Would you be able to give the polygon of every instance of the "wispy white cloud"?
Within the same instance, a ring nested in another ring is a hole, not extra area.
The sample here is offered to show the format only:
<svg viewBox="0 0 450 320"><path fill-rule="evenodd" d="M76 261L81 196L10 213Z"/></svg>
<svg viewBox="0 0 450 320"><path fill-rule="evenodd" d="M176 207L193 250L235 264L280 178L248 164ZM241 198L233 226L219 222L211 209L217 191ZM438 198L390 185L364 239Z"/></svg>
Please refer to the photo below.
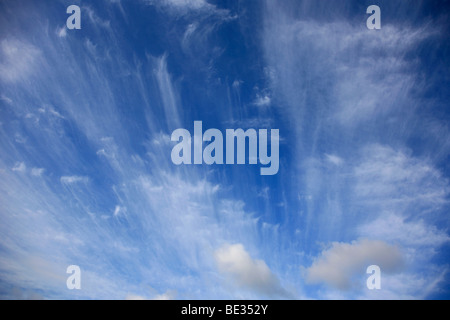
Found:
<svg viewBox="0 0 450 320"><path fill-rule="evenodd" d="M448 180L433 159L447 143L446 125L438 120L427 126L418 110L423 110L417 97L424 88L420 84L420 60L410 56L425 39L433 39L437 30L430 24L403 25L401 20L383 26L381 32L370 34L364 24L336 16L332 20L322 16L323 8L313 1L301 1L302 10L293 13L286 2L266 1L265 24L263 39L267 69L267 77L271 84L271 93L280 112L294 123L290 129L294 132L298 179L292 188L304 196L299 198L302 205L302 228L299 234L307 245L311 239L319 238L326 243L348 237L386 241L400 246L412 278L429 279L420 273L433 273L434 264L429 259L447 240L446 228L437 228L438 217L447 210L449 190ZM442 136L433 148L416 148L410 137L418 135L434 142L438 130ZM405 289L391 287L390 292L404 297L409 294ZM413 240L413 230L424 237L423 242ZM410 285L409 295L419 297ZM418 265L431 267L425 271L419 270ZM409 234L394 226L398 222ZM345 293L342 297L349 297L351 293ZM321 275L322 282L327 276Z"/></svg>
<svg viewBox="0 0 450 320"><path fill-rule="evenodd" d="M41 50L30 43L19 40L15 38L6 38L1 41L0 46L0 79L8 83L13 83L17 81L25 79L30 75L34 74L37 69L41 55Z"/></svg>
<svg viewBox="0 0 450 320"><path fill-rule="evenodd" d="M167 70L167 55L163 55L162 57L158 59L156 63L155 74L160 91L161 97L163 101L164 111L168 130L173 130L180 127L180 119L179 110L181 109L179 98L174 90L172 82L171 77Z"/></svg>
<svg viewBox="0 0 450 320"><path fill-rule="evenodd" d="M424 252L424 247L438 247L450 241L450 238L445 231L439 229L435 226L427 224L423 219L409 221L400 215L390 213L386 213L376 219L358 227L359 233L362 235L377 239L382 239L394 243L399 243L405 246L405 247L419 249L422 255Z"/></svg>
<svg viewBox="0 0 450 320"><path fill-rule="evenodd" d="M359 299L382 300L409 300L428 299L430 294L436 293L442 290L443 280L448 270L432 270L425 273L417 273L405 272L398 274L392 274L392 275L381 273L381 290L364 290L355 298Z"/></svg>
<svg viewBox="0 0 450 320"><path fill-rule="evenodd" d="M228 11L217 9L217 7L209 3L205 0L144 0L145 4L157 6L169 10L172 14L183 15L191 13L196 13L219 14L223 14Z"/></svg>
<svg viewBox="0 0 450 320"><path fill-rule="evenodd" d="M11 105L13 101L10 98L3 94L0 95L0 100L1 100Z"/></svg>
<svg viewBox="0 0 450 320"><path fill-rule="evenodd" d="M82 6L81 10L87 13L86 15L88 18L93 24L93 25L97 27L98 26L106 29L110 28L110 21L102 18L98 15L96 11L89 6Z"/></svg>
<svg viewBox="0 0 450 320"><path fill-rule="evenodd" d="M440 171L435 169L431 163L425 159L421 159L410 156L407 152L376 144L364 147L361 163L355 167L354 172L356 183L355 191L359 200L367 204L373 203L379 208L389 208L404 209L408 206L413 205L419 205L423 208L432 209L438 209L447 202L447 196L450 192L450 188L447 180Z"/></svg>
<svg viewBox="0 0 450 320"><path fill-rule="evenodd" d="M204 0L164 0L162 2L170 6L181 8L181 7L186 8L192 9L194 10L203 8L207 6L212 6L209 4Z"/></svg>
<svg viewBox="0 0 450 320"><path fill-rule="evenodd" d="M321 109L331 116L326 120L346 126L355 126L376 116L391 114L406 106L409 101L409 91L415 83L414 73L409 72L414 66L414 61L404 59L406 53L435 32L427 26L412 28L389 25L384 26L382 32L369 33L360 26L339 20L331 22L316 21L312 19L294 20L288 14L272 3L274 12L268 22L265 37L266 50L268 61L274 73L273 86L286 102L287 112L302 122L302 117L313 114ZM381 47L384 54L378 54Z"/></svg>
<svg viewBox="0 0 450 320"><path fill-rule="evenodd" d="M174 168L168 159L168 127L182 125L188 105L182 90L183 75L169 63L179 54L184 54L191 67L203 66L216 84L224 84L215 72L214 59L225 52L214 33L221 22L232 20L228 13L203 0L183 1L168 0L147 2L180 19L170 20L170 36L164 46L171 55L144 58L136 49L132 60L122 48L120 24L110 23L89 7L81 8L87 13L85 22L101 35L67 41L58 37L66 31L53 26L53 34L36 33L33 42L9 37L1 44L0 80L15 87L1 96L2 102L14 115L1 126L2 155L0 188L1 246L17 254L1 257L0 276L12 283L55 293L56 297L123 298L130 291L133 298L174 298L175 294L166 288L179 288L176 296L223 298L274 296L286 297L285 284L300 278L298 274L287 276L285 270L298 268L295 251L321 237L337 237L346 233L400 244L408 252L422 245L432 249L448 240L444 231L434 227L433 217L424 216L445 204L447 183L433 164L393 147L369 147L360 154L322 145L324 128L345 127L331 138L358 137L357 141L366 144L360 132L346 131L359 123L372 124L370 116L391 115L391 108L373 100L379 93L392 94L401 104L409 100L401 91L411 86L413 76L404 73L414 62L403 60L405 48L411 48L427 33L420 29L401 38L399 29L386 29L388 34L374 37L366 43L363 32L346 23L326 24L311 21L298 23L288 19L277 21L265 31L272 37L267 43L267 76L276 88L268 94L264 91L254 101L264 106L277 100L278 110L295 124L298 135L292 138L298 142L288 149L299 156L294 163L305 164L304 158L314 159L311 166L292 171L292 180L308 179L307 183L287 187L307 207L304 211L294 206L288 196L280 197L284 207L275 211L276 219L285 220L289 226L266 222L274 217L268 206L251 205L258 192L239 192L252 182L244 176L224 176L221 171L201 168ZM79 262L83 271L83 293L69 293L64 289L66 265ZM234 118L227 113L222 122L237 127L271 127L276 121L270 117ZM390 291L394 298L398 292L411 297L411 287L439 282L440 269L431 277L411 276L412 281L402 289ZM398 223L406 230L423 235L426 241L417 242L382 223L384 218L390 223ZM220 249L223 267L221 275L235 282L236 291L230 290L218 275L216 256ZM244 94L244 79L232 82L230 90L238 103ZM276 199L280 185L275 185L258 193L264 198ZM370 52L377 46L387 46L387 55L383 59ZM287 235L291 226L296 228L295 237L306 237L300 245ZM141 288L158 282L158 289L147 295ZM349 50L368 51L367 58L359 59ZM230 242L243 244L241 248L219 247ZM24 81L37 73L43 81ZM371 76L371 69L378 69L379 82ZM306 223L295 224L299 216L308 216ZM288 240L290 250L276 251ZM351 205L341 201L340 193L350 198ZM19 53L13 57L14 47L29 49ZM255 260L248 252L257 252L263 259ZM21 124L9 132L4 131L7 125ZM353 72L358 83L353 97ZM375 90L371 93L362 89L366 85ZM354 152L360 145L348 144ZM392 169L383 171L383 161ZM370 187L374 190L375 200L371 199ZM310 238L314 224L318 231ZM426 193L421 201L421 185ZM267 108L252 108L262 113ZM383 183L390 192L382 192ZM383 86L384 79L393 86ZM389 210L396 213L382 217ZM403 281L407 276L395 274ZM308 154L309 146L316 154ZM324 67L314 62L323 61ZM68 173L84 174L62 176Z"/></svg>
<svg viewBox="0 0 450 320"><path fill-rule="evenodd" d="M198 167L178 171L170 161L170 141L161 111L166 114L168 125L179 126L183 111L177 80L169 71L168 56L157 58L136 56L134 63L121 56L116 27L103 19L90 7L81 7L86 14L84 28L90 23L102 36L63 41L54 34L38 33L40 63L30 59L30 69L23 68L24 74L38 73L42 80L29 84L25 78L14 77L15 89L7 93L15 117L27 127L19 134L33 143L29 148L33 156L23 157L23 164L30 175L18 174L20 163L13 165L18 160L7 154L21 153L12 136L0 131L9 149L2 149L2 177L0 185L2 207L1 245L19 253L4 258L0 264L0 276L13 284L54 292L56 297L123 298L129 292L136 292L143 298L142 286L158 283L158 289L147 297L163 299L175 298L175 293L165 288L180 288L178 296L200 298L206 294L214 298L235 297L234 293L223 289L214 264L213 251L222 243L236 239L243 243L254 243L257 236L258 218L245 210L240 198L225 190ZM70 264L79 264L82 271L82 291L69 293L65 287L65 268ZM210 26L199 25L186 35L186 46L194 46L198 36L209 33ZM107 64L115 65L113 72L126 78L135 90L123 90L123 83L116 83ZM123 125L129 121L138 126L133 134ZM39 263L28 258L35 253L49 263ZM127 102L127 112L122 113L119 99ZM75 54L71 45L80 45L81 49ZM128 112L133 104L138 115ZM8 188L22 191L12 193ZM224 199L222 192L228 193Z"/></svg>
<svg viewBox="0 0 450 320"><path fill-rule="evenodd" d="M41 177L42 175L45 171L45 169L43 168L32 168L31 173L31 175L37 177Z"/></svg>
<svg viewBox="0 0 450 320"><path fill-rule="evenodd" d="M60 179L60 181L64 184L85 183L89 182L89 178L85 176L62 176Z"/></svg>
<svg viewBox="0 0 450 320"><path fill-rule="evenodd" d="M11 169L16 172L25 173L27 168L24 162L19 162L18 163L17 162L13 168Z"/></svg>
<svg viewBox="0 0 450 320"><path fill-rule="evenodd" d="M337 155L329 154L325 154L325 157L328 162L336 166L341 166L344 162L344 160L338 156Z"/></svg>
<svg viewBox="0 0 450 320"><path fill-rule="evenodd" d="M63 26L57 30L56 33L59 36L57 37L63 38L67 36L67 27L65 26Z"/></svg>
<svg viewBox="0 0 450 320"><path fill-rule="evenodd" d="M352 160L341 161L331 158L326 153L324 161L311 161L310 167L308 190L314 196L305 203L312 208L319 205L313 199L323 199L324 192L329 199L314 219L321 229L332 233L335 228L329 225L338 225L357 238L373 241L382 241L402 248L403 263L408 266L406 271L391 276L383 275L385 292L391 298L421 298L427 283L431 282L443 272L445 268L435 266L430 261L449 240L446 228L437 226L436 216L446 208L449 191L448 180L428 159L413 156L408 149L397 149L377 144L369 144L361 149ZM327 269L333 256L325 250L321 259L317 258L311 268L315 273L308 274L307 279L319 278L312 283L323 282L340 289L347 287L353 289L350 281L352 273L345 275L338 269ZM339 195L342 190L349 190L349 204L345 203ZM359 297L382 298L374 293L366 294L362 285ZM316 181L326 176L327 182L325 187ZM352 296L352 293L342 294L341 298ZM358 274L363 275L365 270L360 269ZM344 279L341 284L337 279ZM403 282L396 280L401 278Z"/></svg>
<svg viewBox="0 0 450 320"><path fill-rule="evenodd" d="M117 217L121 215L125 215L127 211L126 207L121 207L123 206L116 205L114 210L113 215L115 217Z"/></svg>

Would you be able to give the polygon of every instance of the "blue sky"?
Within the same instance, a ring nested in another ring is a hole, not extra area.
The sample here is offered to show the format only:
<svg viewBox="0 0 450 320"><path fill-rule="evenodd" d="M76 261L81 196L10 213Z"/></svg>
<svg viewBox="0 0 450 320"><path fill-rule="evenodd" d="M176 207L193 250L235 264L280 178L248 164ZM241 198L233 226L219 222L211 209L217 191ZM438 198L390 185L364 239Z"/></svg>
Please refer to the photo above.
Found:
<svg viewBox="0 0 450 320"><path fill-rule="evenodd" d="M7 299L449 299L450 293L449 255L450 131L449 1L260 1L152 0L50 1L4 0L0 2L0 298ZM179 127L192 131L194 121L203 121L203 129L280 129L280 170L275 176L261 176L257 165L174 165L171 160L171 133ZM366 29L366 8L374 3L381 7L382 30ZM368 290L366 268L375 263L382 270L382 290ZM73 4L81 6L81 30L66 29L67 7ZM68 265L80 265L82 290L67 290Z"/></svg>

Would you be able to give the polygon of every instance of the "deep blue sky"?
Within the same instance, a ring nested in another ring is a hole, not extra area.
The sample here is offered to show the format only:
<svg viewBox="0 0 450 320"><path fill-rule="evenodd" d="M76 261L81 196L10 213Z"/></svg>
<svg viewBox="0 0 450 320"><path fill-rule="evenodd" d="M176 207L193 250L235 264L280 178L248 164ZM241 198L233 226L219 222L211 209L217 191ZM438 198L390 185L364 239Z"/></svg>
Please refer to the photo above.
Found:
<svg viewBox="0 0 450 320"><path fill-rule="evenodd" d="M259 1L155 0L49 1L6 0L0 2L0 298L91 299L331 299L432 299L449 297L449 221L450 84L449 1ZM259 165L175 166L170 160L172 131L183 127L193 132L193 121L202 120L204 129L280 129L280 170L276 176L260 176ZM366 8L373 3L381 7L382 30L366 29ZM368 290L366 268L373 263L382 269L382 290ZM66 29L67 7L73 4L81 6L81 30ZM82 290L67 290L68 265L81 266Z"/></svg>

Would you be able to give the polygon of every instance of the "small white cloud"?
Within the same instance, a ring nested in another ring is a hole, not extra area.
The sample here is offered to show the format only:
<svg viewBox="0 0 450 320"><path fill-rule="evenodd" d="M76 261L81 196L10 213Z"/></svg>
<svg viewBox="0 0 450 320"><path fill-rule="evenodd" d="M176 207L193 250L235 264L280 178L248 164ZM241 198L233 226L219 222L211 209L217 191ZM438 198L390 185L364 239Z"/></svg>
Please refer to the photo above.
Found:
<svg viewBox="0 0 450 320"><path fill-rule="evenodd" d="M13 168L12 169L13 171L23 173L26 171L26 166L24 162L17 162Z"/></svg>
<svg viewBox="0 0 450 320"><path fill-rule="evenodd" d="M345 162L341 158L335 155L325 154L326 160L330 163L335 165L336 166L340 166Z"/></svg>
<svg viewBox="0 0 450 320"><path fill-rule="evenodd" d="M213 194L217 193L220 189L220 185L216 184L218 185L215 185L213 186L211 191Z"/></svg>
<svg viewBox="0 0 450 320"><path fill-rule="evenodd" d="M67 29L66 26L61 27L59 30L58 28L57 35L61 38L62 38L66 37L67 33Z"/></svg>
<svg viewBox="0 0 450 320"><path fill-rule="evenodd" d="M267 200L269 199L270 189L269 187L265 187L263 188L258 192L257 196L263 198Z"/></svg>
<svg viewBox="0 0 450 320"><path fill-rule="evenodd" d="M171 138L168 134L160 132L160 133L154 135L153 140L152 138L151 142L153 145L162 146L170 146L171 144Z"/></svg>
<svg viewBox="0 0 450 320"><path fill-rule="evenodd" d="M225 245L217 250L215 253L215 259L220 272L228 276L239 286L270 296L288 296L288 294L281 286L277 277L272 272L263 260L253 260L242 244L236 244L234 245Z"/></svg>
<svg viewBox="0 0 450 320"><path fill-rule="evenodd" d="M50 107L49 109L49 113L53 116L61 119L65 119L61 114L54 109L55 108Z"/></svg>
<svg viewBox="0 0 450 320"><path fill-rule="evenodd" d="M97 151L96 154L100 156L104 156L106 157L108 156L105 150L106 149L101 149Z"/></svg>
<svg viewBox="0 0 450 320"><path fill-rule="evenodd" d="M38 177L42 176L43 172L44 174L45 169L43 168L32 168L31 173L32 176Z"/></svg>
<svg viewBox="0 0 450 320"><path fill-rule="evenodd" d="M257 95L257 97L253 103L255 105L259 107L266 107L270 106L271 102L271 98L267 95L262 95L264 96Z"/></svg>
<svg viewBox="0 0 450 320"><path fill-rule="evenodd" d="M236 80L238 79L234 80L232 84L233 88L237 88L236 89L240 87L243 82L242 80Z"/></svg>
<svg viewBox="0 0 450 320"><path fill-rule="evenodd" d="M89 178L84 176L62 176L60 180L63 184L67 184L82 183L87 183L89 180Z"/></svg>
<svg viewBox="0 0 450 320"><path fill-rule="evenodd" d="M21 144L25 144L27 142L27 138L22 136L23 135L17 134L15 134L15 139L14 139L16 143Z"/></svg>
<svg viewBox="0 0 450 320"><path fill-rule="evenodd" d="M330 248L323 251L320 256L316 258L312 266L306 269L306 278L307 282L312 284L319 283L324 283L335 288L342 290L350 289L352 278L359 274L364 274L368 265L377 265L387 274L399 271L403 265L403 258L401 252L396 246L392 246L382 241L378 241L363 239L364 240L355 241L351 243L344 243L334 242Z"/></svg>
<svg viewBox="0 0 450 320"><path fill-rule="evenodd" d="M118 205L116 205L114 211L113 215L114 217L118 217L120 215L125 214L127 209L124 207L122 207Z"/></svg>

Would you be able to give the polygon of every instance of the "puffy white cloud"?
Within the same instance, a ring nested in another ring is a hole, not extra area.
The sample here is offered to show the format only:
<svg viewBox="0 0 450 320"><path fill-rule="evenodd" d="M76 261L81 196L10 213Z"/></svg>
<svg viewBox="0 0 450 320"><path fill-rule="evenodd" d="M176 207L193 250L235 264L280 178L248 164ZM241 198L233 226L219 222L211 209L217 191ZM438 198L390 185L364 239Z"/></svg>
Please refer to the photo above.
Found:
<svg viewBox="0 0 450 320"><path fill-rule="evenodd" d="M272 272L264 261L260 260L256 260L251 257L242 244L236 244L234 245L225 245L215 251L215 259L220 272L228 276L239 286L270 296L287 296L289 295L284 288L282 288L278 279Z"/></svg>
<svg viewBox="0 0 450 320"><path fill-rule="evenodd" d="M333 242L331 248L325 250L316 258L311 267L306 269L306 278L307 282L312 284L319 283L324 283L335 288L342 290L346 290L351 288L352 280L354 276L365 274L366 268L370 265L378 265L381 269L383 273L392 273L400 270L403 265L403 260L402 255L398 247L390 245L382 241L362 239L351 243L347 243Z"/></svg>

